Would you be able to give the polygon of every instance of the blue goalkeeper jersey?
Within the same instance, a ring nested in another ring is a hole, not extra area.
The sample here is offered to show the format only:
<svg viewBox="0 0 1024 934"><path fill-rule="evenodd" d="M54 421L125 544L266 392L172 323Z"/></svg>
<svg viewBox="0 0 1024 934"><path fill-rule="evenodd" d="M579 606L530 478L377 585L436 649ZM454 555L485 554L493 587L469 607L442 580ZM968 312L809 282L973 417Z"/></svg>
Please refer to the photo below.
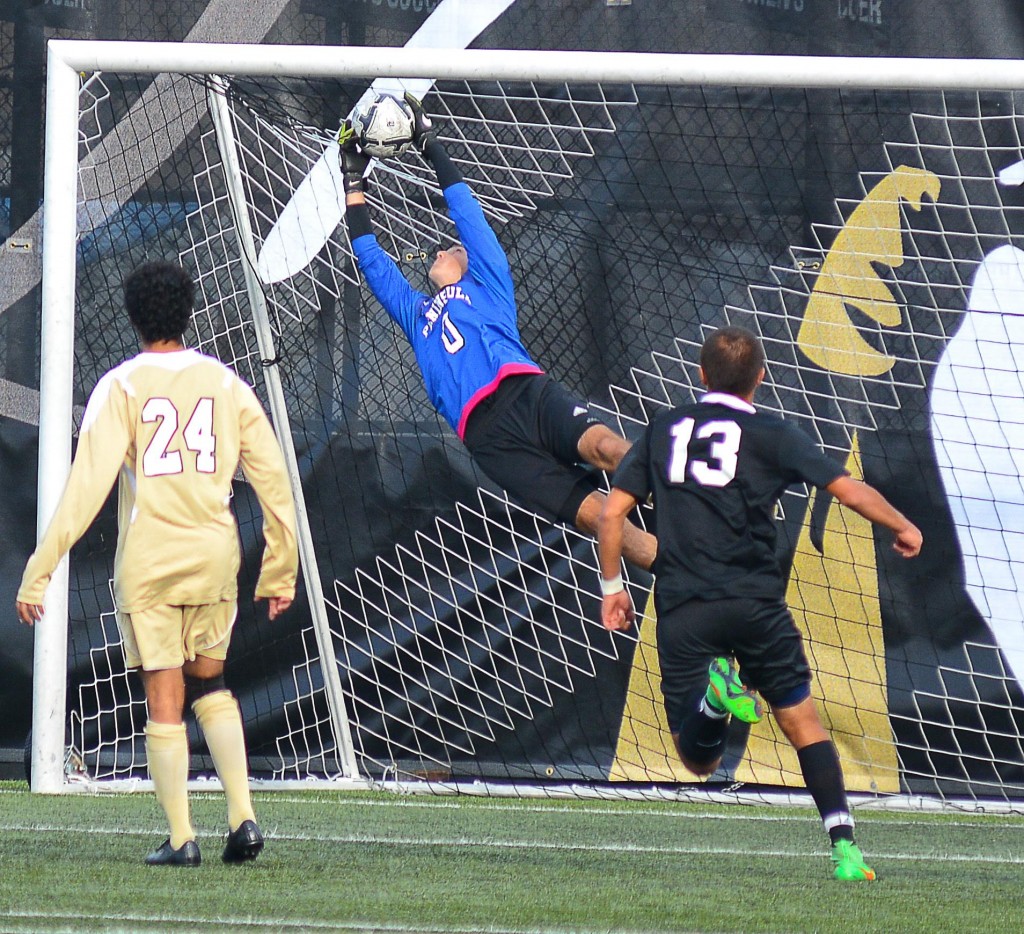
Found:
<svg viewBox="0 0 1024 934"><path fill-rule="evenodd" d="M360 235L352 243L360 269L375 296L407 336L422 373L430 400L462 440L469 415L477 404L495 390L502 379L510 375L543 372L524 348L518 329L513 283L508 260L476 199L465 182L458 182L444 190L450 216L468 255L468 271L462 279L430 296L413 288L373 234Z"/></svg>

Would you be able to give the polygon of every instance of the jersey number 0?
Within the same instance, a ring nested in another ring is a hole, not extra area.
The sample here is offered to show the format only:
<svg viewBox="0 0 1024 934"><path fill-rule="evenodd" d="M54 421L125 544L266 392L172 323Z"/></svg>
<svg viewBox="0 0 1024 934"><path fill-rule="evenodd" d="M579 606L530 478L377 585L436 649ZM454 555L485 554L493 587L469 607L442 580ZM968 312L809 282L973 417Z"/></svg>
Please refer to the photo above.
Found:
<svg viewBox="0 0 1024 934"><path fill-rule="evenodd" d="M686 481L688 468L690 477L703 486L724 487L735 477L742 430L736 422L729 420L715 420L704 423L695 431L698 439L711 439L708 459L690 458L689 445L694 435L695 420L690 416L671 426L672 443L668 467L668 479L670 483L680 484Z"/></svg>
<svg viewBox="0 0 1024 934"><path fill-rule="evenodd" d="M465 339L461 333L455 325L450 319L447 312L442 315L441 324L441 338L446 351L450 354L454 354L461 350L465 344Z"/></svg>

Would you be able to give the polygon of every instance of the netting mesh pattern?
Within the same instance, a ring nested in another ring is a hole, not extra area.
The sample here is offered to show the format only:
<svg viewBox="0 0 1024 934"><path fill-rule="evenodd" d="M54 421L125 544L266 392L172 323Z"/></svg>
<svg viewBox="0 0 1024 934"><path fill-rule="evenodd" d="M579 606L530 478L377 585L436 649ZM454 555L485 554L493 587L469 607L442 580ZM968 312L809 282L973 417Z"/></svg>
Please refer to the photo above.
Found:
<svg viewBox="0 0 1024 934"><path fill-rule="evenodd" d="M767 347L770 370L758 404L797 420L856 475L864 477L923 526L930 551L915 564L899 564L869 527L822 497L795 490L784 498L779 551L790 574L789 599L816 672L815 688L854 790L1016 797L1021 784L1022 669L1019 584L1020 436L1020 318L1010 303L1017 223L1013 166L1022 156L1014 96L478 83L439 83L425 101L508 253L515 277L522 335L535 358L633 439L655 413L700 395L695 353L708 329L733 321L755 329ZM243 604L227 672L247 720L254 767L284 778L340 774L348 752L328 696L326 672L339 679L355 763L368 776L651 782L688 780L670 752L660 700L650 575L626 570L642 622L627 636L600 629L594 543L574 530L546 522L493 487L431 408L403 337L365 288L354 264L337 187L335 128L367 84L175 78L136 82L98 75L83 81L76 385L80 400L103 371L134 350L119 310L120 279L139 259L178 256L195 273L201 296L190 340L230 364L266 398L265 371L280 374L316 559L303 568L322 584L329 653L324 658L305 599L273 627ZM71 743L88 774L102 777L138 771L142 708L110 624L111 521L107 516L75 551ZM374 166L369 204L382 244L418 287L426 287L426 258L455 236L427 165L414 155ZM769 722L733 736L719 780L801 785L795 757ZM226 96L247 221L229 199L223 147L209 112L209 89ZM249 577L259 545L259 512L243 482L235 490ZM267 306L275 357L266 359L252 318L253 281ZM970 324L985 348L952 352ZM983 300L977 271L996 256Z"/></svg>

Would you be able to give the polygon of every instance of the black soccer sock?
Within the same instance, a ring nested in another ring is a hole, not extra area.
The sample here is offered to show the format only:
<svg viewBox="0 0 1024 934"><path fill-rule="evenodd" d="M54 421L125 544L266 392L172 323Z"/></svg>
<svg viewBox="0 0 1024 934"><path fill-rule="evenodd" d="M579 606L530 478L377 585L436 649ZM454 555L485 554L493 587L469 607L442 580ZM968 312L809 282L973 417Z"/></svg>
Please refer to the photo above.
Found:
<svg viewBox="0 0 1024 934"><path fill-rule="evenodd" d="M730 717L709 707L703 695L698 705L683 717L679 730L679 744L681 752L692 762L698 765L713 762L722 756L728 733Z"/></svg>
<svg viewBox="0 0 1024 934"><path fill-rule="evenodd" d="M798 749L797 753L806 786L816 805L825 828L833 844L842 839L853 840L854 821L849 811L843 776L837 751L831 740L826 740Z"/></svg>

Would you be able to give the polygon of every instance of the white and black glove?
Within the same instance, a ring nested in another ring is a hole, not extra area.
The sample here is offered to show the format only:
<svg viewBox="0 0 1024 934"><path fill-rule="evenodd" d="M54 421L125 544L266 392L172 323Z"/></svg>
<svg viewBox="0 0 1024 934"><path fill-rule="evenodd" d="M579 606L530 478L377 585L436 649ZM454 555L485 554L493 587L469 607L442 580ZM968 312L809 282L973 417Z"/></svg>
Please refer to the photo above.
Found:
<svg viewBox="0 0 1024 934"><path fill-rule="evenodd" d="M366 192L368 187L368 183L365 175L371 159L358 146L357 136L349 120L345 120L339 132L338 139L340 148L339 157L343 178L345 193Z"/></svg>
<svg viewBox="0 0 1024 934"><path fill-rule="evenodd" d="M437 132L429 115L425 112L419 99L407 91L404 95L404 99L412 111L413 115L413 146L422 153L426 151L429 145L437 139Z"/></svg>

